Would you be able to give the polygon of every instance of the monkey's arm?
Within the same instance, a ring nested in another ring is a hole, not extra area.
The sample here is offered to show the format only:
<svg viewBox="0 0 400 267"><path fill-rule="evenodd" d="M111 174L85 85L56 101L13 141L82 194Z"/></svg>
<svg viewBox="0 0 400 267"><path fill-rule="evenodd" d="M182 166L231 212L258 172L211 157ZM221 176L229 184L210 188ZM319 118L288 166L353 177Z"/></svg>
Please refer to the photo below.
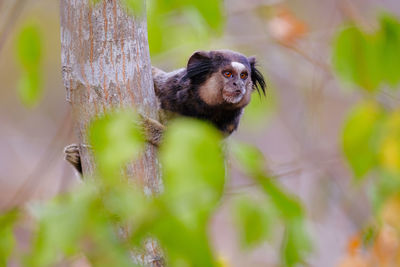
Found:
<svg viewBox="0 0 400 267"><path fill-rule="evenodd" d="M156 120L147 117L140 114L141 119L139 125L142 130L145 137L146 141L158 147L160 145L165 127L165 126L160 123ZM81 162L79 145L75 144L70 144L64 148L65 160L69 162L81 175L82 173L82 167Z"/></svg>

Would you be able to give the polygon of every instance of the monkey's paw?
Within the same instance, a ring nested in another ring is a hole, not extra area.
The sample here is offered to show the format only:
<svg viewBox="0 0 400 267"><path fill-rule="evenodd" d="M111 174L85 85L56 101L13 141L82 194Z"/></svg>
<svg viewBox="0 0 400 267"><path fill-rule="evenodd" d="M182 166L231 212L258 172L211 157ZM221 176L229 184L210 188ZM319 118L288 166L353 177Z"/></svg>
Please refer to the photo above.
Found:
<svg viewBox="0 0 400 267"><path fill-rule="evenodd" d="M82 170L80 154L79 146L76 144L70 144L64 148L65 158L65 160L72 164L77 171L82 174Z"/></svg>

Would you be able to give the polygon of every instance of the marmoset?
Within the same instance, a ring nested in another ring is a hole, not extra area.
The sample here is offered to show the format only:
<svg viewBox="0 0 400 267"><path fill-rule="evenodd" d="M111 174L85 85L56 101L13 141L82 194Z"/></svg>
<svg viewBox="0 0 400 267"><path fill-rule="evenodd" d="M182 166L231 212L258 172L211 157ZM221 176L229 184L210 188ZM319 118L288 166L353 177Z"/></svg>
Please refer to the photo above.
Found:
<svg viewBox="0 0 400 267"><path fill-rule="evenodd" d="M215 51L198 51L193 54L188 61L186 68L179 69L168 73L152 66L152 70L155 93L158 99L161 110L170 113L186 116L208 121L227 136L237 129L244 107L248 105L253 91L265 95L266 84L263 76L256 66L255 57L247 57L239 53L228 50L219 50ZM159 145L164 129L164 125L143 115L141 124L144 130L147 140L154 145ZM65 148L66 158L78 171L82 171L79 154L79 149L77 145L70 145Z"/></svg>

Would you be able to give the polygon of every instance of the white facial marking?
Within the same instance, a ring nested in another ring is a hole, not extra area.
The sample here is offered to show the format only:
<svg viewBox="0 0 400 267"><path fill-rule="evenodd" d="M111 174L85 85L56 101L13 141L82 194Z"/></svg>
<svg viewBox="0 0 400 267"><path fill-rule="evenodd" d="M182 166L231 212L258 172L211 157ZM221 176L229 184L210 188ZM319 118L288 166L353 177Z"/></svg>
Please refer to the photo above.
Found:
<svg viewBox="0 0 400 267"><path fill-rule="evenodd" d="M241 64L243 63L235 62L231 62L231 66L235 69L238 74L239 74L244 70L246 69L245 65Z"/></svg>
<svg viewBox="0 0 400 267"><path fill-rule="evenodd" d="M242 100L243 96L244 95L240 95L238 96L233 98L231 101L232 104L236 104L240 102Z"/></svg>

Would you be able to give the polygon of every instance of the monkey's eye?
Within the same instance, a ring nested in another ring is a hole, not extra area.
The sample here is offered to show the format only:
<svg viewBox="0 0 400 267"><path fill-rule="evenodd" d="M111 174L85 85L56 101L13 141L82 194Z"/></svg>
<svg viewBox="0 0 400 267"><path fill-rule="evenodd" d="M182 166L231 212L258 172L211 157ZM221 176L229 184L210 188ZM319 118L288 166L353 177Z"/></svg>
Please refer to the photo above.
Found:
<svg viewBox="0 0 400 267"><path fill-rule="evenodd" d="M248 74L244 72L245 73L241 73L240 76L240 78L244 80L245 79L247 78Z"/></svg>
<svg viewBox="0 0 400 267"><path fill-rule="evenodd" d="M225 71L223 74L224 76L228 78L232 77L232 72L228 71Z"/></svg>

